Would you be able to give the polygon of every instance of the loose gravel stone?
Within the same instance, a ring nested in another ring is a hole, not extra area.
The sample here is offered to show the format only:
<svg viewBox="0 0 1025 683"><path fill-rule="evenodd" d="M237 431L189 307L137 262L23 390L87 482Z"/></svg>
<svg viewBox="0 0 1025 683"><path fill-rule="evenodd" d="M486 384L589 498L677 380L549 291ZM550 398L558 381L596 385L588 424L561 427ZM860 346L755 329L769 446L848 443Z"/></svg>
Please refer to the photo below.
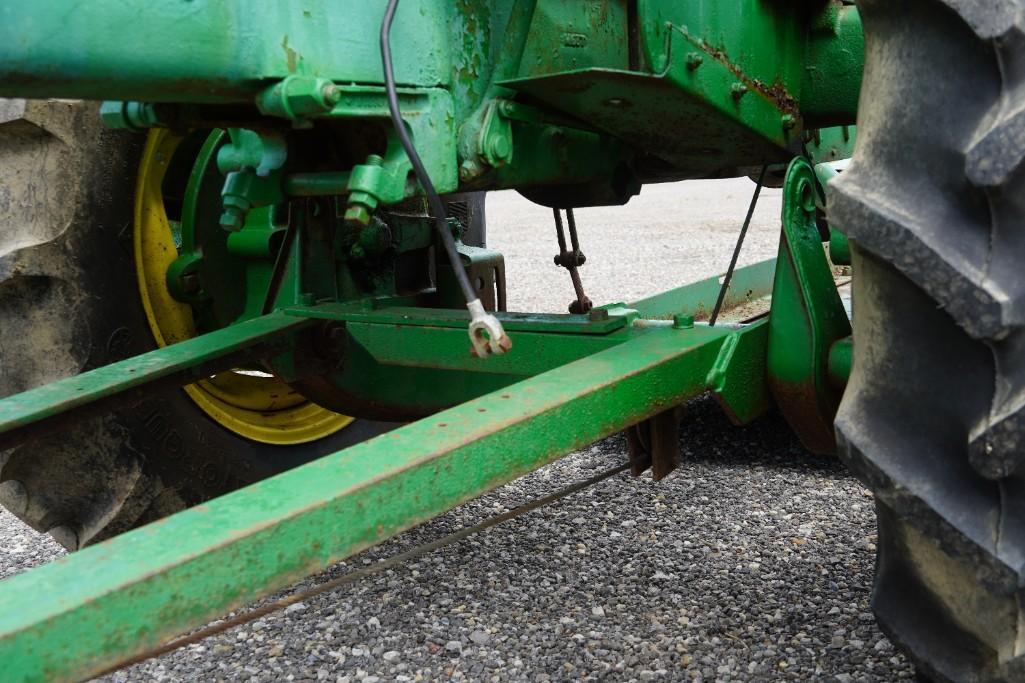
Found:
<svg viewBox="0 0 1025 683"><path fill-rule="evenodd" d="M628 680L707 681L889 681L911 678L913 670L876 627L869 605L876 539L872 496L834 459L808 455L779 417L771 414L746 427L734 428L711 400L688 403L680 430L682 466L662 482L622 475L458 543L339 590L302 601L306 609L271 615L203 642L105 677L108 681L321 680L344 682L463 680L474 681ZM587 262L581 273L589 295L596 301L627 301L719 272L728 259L753 186L747 179L650 186L625 208L578 210L577 219ZM298 588L311 586L465 527L625 461L626 442L617 435L573 454L303 582ZM550 210L528 204L508 192L489 196L489 244L506 254L511 309L563 312L572 292L565 271L550 265L555 249ZM17 573L63 554L55 544L0 511L0 577ZM742 264L774 255L778 236L779 190L765 189L741 259Z"/></svg>

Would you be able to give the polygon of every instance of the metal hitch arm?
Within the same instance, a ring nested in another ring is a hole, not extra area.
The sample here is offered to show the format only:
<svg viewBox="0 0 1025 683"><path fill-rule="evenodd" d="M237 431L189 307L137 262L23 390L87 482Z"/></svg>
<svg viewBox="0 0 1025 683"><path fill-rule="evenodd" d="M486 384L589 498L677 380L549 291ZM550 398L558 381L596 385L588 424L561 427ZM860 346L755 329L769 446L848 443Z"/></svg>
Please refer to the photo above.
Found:
<svg viewBox="0 0 1025 683"><path fill-rule="evenodd" d="M289 335L311 324L310 320L274 313L213 332L11 396L0 401L0 452L49 428L53 422L72 411L92 410L97 411L108 407L109 402L135 390L150 391L167 384L184 385L237 366L254 357L274 352Z"/></svg>
<svg viewBox="0 0 1025 683"><path fill-rule="evenodd" d="M727 339L762 329L764 321L742 329L657 327L630 341L443 412L79 552L0 584L0 654L6 681L59 680L86 677L153 647L167 638L315 572L572 451L706 391L708 373Z"/></svg>

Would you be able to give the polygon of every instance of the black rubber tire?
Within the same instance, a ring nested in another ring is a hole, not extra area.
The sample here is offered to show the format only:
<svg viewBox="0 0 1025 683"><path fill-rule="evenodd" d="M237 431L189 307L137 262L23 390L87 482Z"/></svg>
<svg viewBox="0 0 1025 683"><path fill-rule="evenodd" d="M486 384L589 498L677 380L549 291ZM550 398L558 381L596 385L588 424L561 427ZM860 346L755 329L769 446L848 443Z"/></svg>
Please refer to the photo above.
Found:
<svg viewBox="0 0 1025 683"><path fill-rule="evenodd" d="M0 100L0 398L155 348L139 299L132 253L132 209L136 172L145 136L105 130L100 122L95 103ZM75 422L60 431L0 454L0 503L36 530L49 532L69 550L98 541L378 434L387 425L359 420L330 437L298 446L271 446L246 440L221 427L201 412L179 388L157 393L102 417Z"/></svg>
<svg viewBox="0 0 1025 683"><path fill-rule="evenodd" d="M875 494L879 534L873 606L882 629L908 654L923 675L938 681L1025 681L1025 428L1025 168L1025 42L1019 22L1019 0L860 0L866 36L866 61L854 162L829 188L828 219L852 238L854 357L853 372L836 420L841 456Z"/></svg>

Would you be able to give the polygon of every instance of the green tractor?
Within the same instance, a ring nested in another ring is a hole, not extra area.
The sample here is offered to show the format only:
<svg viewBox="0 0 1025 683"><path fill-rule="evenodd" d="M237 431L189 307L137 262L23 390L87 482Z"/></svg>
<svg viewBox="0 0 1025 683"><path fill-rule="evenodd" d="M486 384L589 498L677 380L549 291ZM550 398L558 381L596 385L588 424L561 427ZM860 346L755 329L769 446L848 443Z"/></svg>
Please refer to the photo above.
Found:
<svg viewBox="0 0 1025 683"><path fill-rule="evenodd" d="M679 403L710 392L737 425L777 407L811 453L841 457L875 494L880 537L873 603L880 625L930 680L1025 681L1025 376L1025 227L1025 31L1025 6L1018 0L382 0L360 3L301 0L0 1L0 307L0 503L23 521L79 553L0 583L0 655L6 680L75 680L137 658L171 637L291 583L606 435L627 430L633 468L663 476L676 465ZM668 291L641 301L591 303L582 290L573 208L627 203L645 183L739 176L784 188L779 258L695 284L667 283ZM570 270L577 296L564 315L507 312L503 255L486 247L485 191L511 188L554 211L560 234L557 263ZM852 267L853 316L844 309L833 274L836 263Z"/></svg>

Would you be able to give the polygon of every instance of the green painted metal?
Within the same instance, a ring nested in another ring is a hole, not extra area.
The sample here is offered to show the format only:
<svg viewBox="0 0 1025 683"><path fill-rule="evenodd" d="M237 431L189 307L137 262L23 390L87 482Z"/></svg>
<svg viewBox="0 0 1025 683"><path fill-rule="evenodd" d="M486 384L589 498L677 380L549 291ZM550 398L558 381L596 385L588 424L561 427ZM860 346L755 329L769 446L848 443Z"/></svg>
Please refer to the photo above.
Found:
<svg viewBox="0 0 1025 683"><path fill-rule="evenodd" d="M42 423L48 425L61 415L135 389L143 389L163 380L186 384L239 364L249 357L236 355L242 352L268 354L281 350L281 345L289 342L290 335L310 325L310 320L274 313L226 328L32 389L0 400L0 449L4 449L25 438L28 427Z"/></svg>
<svg viewBox="0 0 1025 683"><path fill-rule="evenodd" d="M853 123L853 114L857 111L862 67L864 62L864 43L862 22L858 10L852 5L830 2L823 5L824 10L816 16L811 25L807 52L804 56L803 77L801 88L801 110L808 128L819 128L825 126L841 126ZM849 153L839 158L850 158Z"/></svg>
<svg viewBox="0 0 1025 683"><path fill-rule="evenodd" d="M836 387L842 391L846 386L851 374L853 358L853 337L847 337L833 342L829 352L827 366L829 380Z"/></svg>
<svg viewBox="0 0 1025 683"><path fill-rule="evenodd" d="M769 327L763 319L742 335L731 335L722 346L718 356L707 377L707 384L712 394L733 424L740 425L746 424L767 412L773 404L767 383L766 354Z"/></svg>
<svg viewBox="0 0 1025 683"><path fill-rule="evenodd" d="M228 131L217 129L207 134L200 130L188 136L178 147L169 167L187 170L178 234L178 258L169 265L166 277L168 289L175 298L191 305L197 329L202 332L212 331L233 323L261 316L277 251L287 227L288 212L281 210L283 196L278 194L252 204L236 216L242 221L240 229L225 231L223 209L224 189L230 186L218 168L218 163L229 169L238 167L235 157L241 150L230 148ZM294 303L299 295L294 269L282 283L276 301L280 305ZM255 142L251 153L261 158L261 143Z"/></svg>
<svg viewBox="0 0 1025 683"><path fill-rule="evenodd" d="M820 172L820 166L834 162L850 159L853 155L856 138L856 127L845 125L807 131L805 135L805 144L804 148L811 161L815 166L821 182L825 184L835 173L835 169ZM822 172L826 174L827 178L823 178Z"/></svg>
<svg viewBox="0 0 1025 683"><path fill-rule="evenodd" d="M706 310L717 293L717 277L637 302L633 307L618 305L601 307L588 315L497 313L505 328L517 335L517 350L500 358L482 359L470 355L465 336L468 313L462 309L411 308L403 298L288 306L273 314L230 325L198 337L23 393L0 401L0 445L25 438L26 427L163 379L180 385L241 363L239 352L252 351L243 358L270 357L280 375L318 397L326 405L336 404L358 414L413 417L441 410L659 330L693 328L694 313ZM764 383L751 383L750 377L765 374L751 370L747 348L737 354L745 365L743 372L733 373L736 361L724 355L707 383L723 399L732 415L756 415L764 402L754 397L764 390ZM296 356L311 355L309 348L293 349L293 334L316 323L342 323L344 334L331 352L344 360L328 375L315 363L296 361ZM734 279L737 295L728 299L726 309L762 295L771 261L738 270ZM190 217L183 222L183 245L199 249ZM742 378L742 396L734 400L735 375ZM746 344L756 349L761 336L749 333ZM212 159L214 137L204 144L205 156ZM650 318L675 317L675 322L640 318L642 313ZM204 173L193 170L193 179L204 177ZM195 193L190 191L185 199L187 207ZM311 387L311 374L318 377Z"/></svg>
<svg viewBox="0 0 1025 683"><path fill-rule="evenodd" d="M568 3L557 0L403 0L392 36L403 115L438 190L513 187L529 189L546 203L585 204L622 203L635 193L639 182L737 172L741 167L785 161L805 128L853 123L864 53L857 8L839 4L648 0ZM318 118L370 123L356 138L389 137L377 37L384 6L284 1L257 12L239 0L152 5L141 0L105 0L69 6L15 0L0 7L0 95L116 100L104 108L109 122L134 128L156 125L212 127L234 119L238 128L267 133L267 119L288 119L297 129L309 129ZM348 218L364 226L378 204L393 204L419 191L408 179L408 162L394 140L388 140L364 159L325 169L320 163L291 171L347 174ZM225 227L239 229L249 184L246 165L226 190ZM541 188L564 185L562 194Z"/></svg>
<svg viewBox="0 0 1025 683"><path fill-rule="evenodd" d="M829 381L827 371L829 349L835 341L850 336L851 327L833 279L815 219L816 199L815 175L811 166L804 158L796 158L790 163L783 189L783 223L770 317L767 357L769 385L778 406L807 449L817 453L832 453L836 449L832 422L842 393Z"/></svg>
<svg viewBox="0 0 1025 683"><path fill-rule="evenodd" d="M735 331L697 326L686 330L659 327L628 342L470 402L80 552L0 584L0 654L6 681L63 680L88 676L200 623L317 571L571 451L705 391L707 375L726 340L759 327Z"/></svg>
<svg viewBox="0 0 1025 683"><path fill-rule="evenodd" d="M373 154L364 163L353 167L349 180L350 207L354 200L353 194L366 195L361 200L371 211L377 204L373 202L395 203L415 194L415 188L406 180L411 171L411 164L398 142L390 132L389 114L383 86L339 86L339 101L325 117L335 121L377 121L388 132L388 145L382 156L375 163ZM447 90L439 88L399 88L398 93L402 115L422 161L438 191L444 193L455 191L458 185L458 166L456 160L456 128L458 123L452 94Z"/></svg>
<svg viewBox="0 0 1025 683"><path fill-rule="evenodd" d="M384 11L384 3L368 3L357 6L325 0L264 3L257 8L245 0L197 0L193 2L152 3L144 1L96 0L86 3L11 1L0 6L0 95L8 97L61 97L100 100L137 100L153 102L250 102L269 85L295 74L333 78L343 83L381 83L381 60L376 38ZM434 86L452 83L454 36L451 4L446 0L402 0L393 32L397 82L403 85Z"/></svg>
<svg viewBox="0 0 1025 683"><path fill-rule="evenodd" d="M411 307L383 300L287 307L286 313L345 324L337 368L315 378L295 376L295 387L321 404L339 412L383 419L413 419L502 388L516 381L625 342L661 324L671 326L670 318L705 317L720 290L717 277L643 300L632 306L617 304L599 307L588 315L497 313L505 329L516 336L516 348L502 357L481 359L471 355L464 335L468 317L466 311ZM726 306L727 310L766 296L771 285L774 262L770 261L738 270ZM737 420L746 421L763 409L765 401L755 396L765 390L763 382L742 387L739 391L747 395L732 414L748 416ZM275 371L289 379L291 374L286 364ZM727 382L721 372L712 382L718 386ZM722 391L732 396L733 383ZM739 356L747 358L746 349Z"/></svg>
<svg viewBox="0 0 1025 683"><path fill-rule="evenodd" d="M826 4L817 14L799 3L767 3L751 0L732 3L641 0L637 3L637 44L621 38L618 42L588 41L589 35L602 37L627 21L612 11L596 20L589 5L539 1L530 36L537 44L536 54L526 50L517 77L500 83L591 124L696 175L722 166L759 164L788 158L785 149L803 127L853 123L860 83L860 62L864 56L857 9ZM564 57L568 47L584 42L579 58Z"/></svg>
<svg viewBox="0 0 1025 683"><path fill-rule="evenodd" d="M850 332L815 225L816 189L809 162L795 159L787 172L780 258L737 270L726 299L728 309L765 298L775 280L771 317L739 328L700 325L719 292L719 277L634 302L600 307L587 316L500 315L517 340L511 353L483 361L468 354L465 312L423 308L445 299L443 269L432 269L429 220L381 211L421 193L388 119L377 40L384 3L277 2L258 9L238 0L163 3L105 0L73 4L14 1L0 5L0 96L108 99L103 117L117 127L216 130L201 146L186 191L180 256L167 275L172 293L192 305L204 336L0 401L0 448L59 417L158 381L184 383L256 355L307 397L343 412L406 418L442 411L421 421L0 584L0 659L9 680L65 679L95 673L174 634L329 565L587 443L667 411L688 398L710 390L734 422L748 422L776 401L809 449L832 451L832 417L849 368ZM863 52L858 10L837 2L694 1L403 0L392 36L403 119L438 191L515 187L536 201L555 206L623 203L647 181L747 173L747 168L787 160L804 145L814 161L836 158L850 149ZM286 214L297 234L274 305L287 309L261 318Z"/></svg>
<svg viewBox="0 0 1025 683"><path fill-rule="evenodd" d="M406 307L368 302L343 303L288 307L283 310L291 315L344 322L360 322L385 325L422 326L464 329L469 321L469 313L465 310ZM593 335L604 335L624 327L628 323L625 319L615 316L604 317L572 314L544 314L499 312L495 315L502 323L504 329L517 332L536 332Z"/></svg>
<svg viewBox="0 0 1025 683"><path fill-rule="evenodd" d="M851 255L849 241L845 235L834 228L830 228L829 251L830 259L834 265L851 265Z"/></svg>

